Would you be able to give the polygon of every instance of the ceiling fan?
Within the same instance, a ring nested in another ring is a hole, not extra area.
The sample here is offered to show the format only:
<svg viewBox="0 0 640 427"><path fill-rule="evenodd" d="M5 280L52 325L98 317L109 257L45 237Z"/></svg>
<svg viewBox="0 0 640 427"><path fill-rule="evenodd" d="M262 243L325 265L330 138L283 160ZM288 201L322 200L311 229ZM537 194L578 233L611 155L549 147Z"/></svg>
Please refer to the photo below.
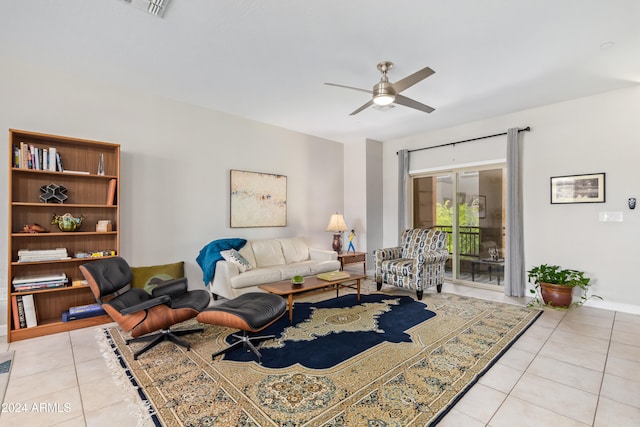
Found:
<svg viewBox="0 0 640 427"><path fill-rule="evenodd" d="M389 61L383 61L376 66L382 74L380 81L374 85L372 91L364 89L331 83L324 83L327 85L350 89L368 93L372 96L372 99L351 113L350 115L354 115L373 105L386 106L394 103L419 110L428 113L434 112L434 108L399 94L403 91L435 73L431 68L426 67L394 83L389 82L387 75L388 71L392 69L393 63Z"/></svg>

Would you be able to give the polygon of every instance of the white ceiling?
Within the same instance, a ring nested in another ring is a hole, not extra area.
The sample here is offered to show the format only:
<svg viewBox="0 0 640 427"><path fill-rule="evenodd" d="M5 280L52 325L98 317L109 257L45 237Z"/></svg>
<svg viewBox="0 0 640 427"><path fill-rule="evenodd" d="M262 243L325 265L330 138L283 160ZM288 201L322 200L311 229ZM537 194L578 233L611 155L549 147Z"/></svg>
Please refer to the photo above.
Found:
<svg viewBox="0 0 640 427"><path fill-rule="evenodd" d="M143 13L121 0L0 0L0 52L1 56L130 89L193 104L344 143L370 138L383 141L640 83L640 0L629 0L172 0L163 19ZM385 110L368 109L352 117L348 114L369 100L367 94L324 85L329 82L369 89L380 79L376 64L385 59L395 63L389 79L394 82L428 65L437 73L402 93L437 109L431 115L400 106ZM609 49L601 47L609 41L615 43Z"/></svg>

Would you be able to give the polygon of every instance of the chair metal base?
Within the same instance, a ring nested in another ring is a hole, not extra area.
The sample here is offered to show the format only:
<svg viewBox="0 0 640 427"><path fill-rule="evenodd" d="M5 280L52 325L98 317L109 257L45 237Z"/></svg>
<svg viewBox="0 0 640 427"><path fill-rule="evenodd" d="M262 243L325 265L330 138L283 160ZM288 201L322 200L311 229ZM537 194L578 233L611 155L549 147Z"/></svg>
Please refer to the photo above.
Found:
<svg viewBox="0 0 640 427"><path fill-rule="evenodd" d="M127 346L132 342L141 342L150 341L146 346L134 353L134 361L142 354L154 347L160 343L168 340L178 345L185 347L189 352L191 344L177 337L198 332L204 332L204 327L198 328L179 330L173 330L165 329L158 332L158 333L146 335L140 337L128 339L126 341Z"/></svg>
<svg viewBox="0 0 640 427"><path fill-rule="evenodd" d="M232 336L239 340L224 349L212 354L212 361L219 355L230 351L235 349L241 345L246 348L248 346L248 351L252 351L258 358L258 363L261 364L261 354L254 345L253 342L257 343L266 340L275 338L275 335L249 337L247 331L243 331L242 335L232 334Z"/></svg>

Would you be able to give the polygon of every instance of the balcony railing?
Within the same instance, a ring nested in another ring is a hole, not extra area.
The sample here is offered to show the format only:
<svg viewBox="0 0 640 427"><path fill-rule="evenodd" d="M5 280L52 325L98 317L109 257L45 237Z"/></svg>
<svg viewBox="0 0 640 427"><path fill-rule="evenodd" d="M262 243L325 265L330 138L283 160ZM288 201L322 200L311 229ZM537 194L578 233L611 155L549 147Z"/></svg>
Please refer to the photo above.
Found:
<svg viewBox="0 0 640 427"><path fill-rule="evenodd" d="M458 233L459 240L458 245L458 251L460 256L478 257L480 252L480 234L479 227L475 226L460 226ZM436 225L434 228L445 232L449 235L448 244L448 249L450 254L453 254L453 230L452 226L440 226Z"/></svg>

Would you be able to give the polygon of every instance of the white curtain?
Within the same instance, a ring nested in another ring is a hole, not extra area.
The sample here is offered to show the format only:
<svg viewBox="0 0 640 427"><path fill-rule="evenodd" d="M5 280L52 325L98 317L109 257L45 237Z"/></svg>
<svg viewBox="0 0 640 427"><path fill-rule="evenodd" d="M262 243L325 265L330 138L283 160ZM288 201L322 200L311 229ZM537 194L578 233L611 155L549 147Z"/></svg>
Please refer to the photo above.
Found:
<svg viewBox="0 0 640 427"><path fill-rule="evenodd" d="M526 286L525 279L523 224L522 180L521 161L521 151L518 128L510 128L507 132L507 180L506 203L506 245L507 253L505 267L505 278L504 291L505 295L520 297L525 295Z"/></svg>
<svg viewBox="0 0 640 427"><path fill-rule="evenodd" d="M408 226L408 203L409 161L409 152L407 149L403 149L398 152L398 244L400 244L400 240L402 233Z"/></svg>

